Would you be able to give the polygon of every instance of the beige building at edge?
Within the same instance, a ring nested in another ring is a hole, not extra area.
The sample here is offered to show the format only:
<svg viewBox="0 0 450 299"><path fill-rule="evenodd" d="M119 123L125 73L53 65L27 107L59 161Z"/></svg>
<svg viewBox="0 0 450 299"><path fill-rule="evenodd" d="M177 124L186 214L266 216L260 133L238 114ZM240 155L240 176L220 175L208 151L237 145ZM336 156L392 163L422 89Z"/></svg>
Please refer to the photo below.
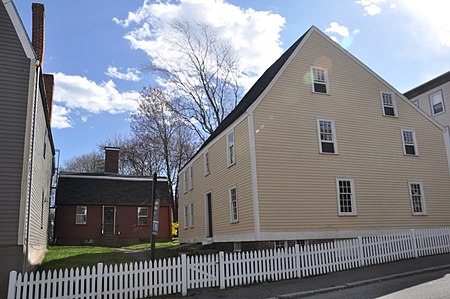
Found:
<svg viewBox="0 0 450 299"><path fill-rule="evenodd" d="M298 40L262 75L237 106L186 165L180 170L179 211L181 243L193 242L213 245L219 248L241 250L280 247L310 240L348 238L404 229L450 226L450 184L448 136L445 129L352 55L313 26Z"/></svg>

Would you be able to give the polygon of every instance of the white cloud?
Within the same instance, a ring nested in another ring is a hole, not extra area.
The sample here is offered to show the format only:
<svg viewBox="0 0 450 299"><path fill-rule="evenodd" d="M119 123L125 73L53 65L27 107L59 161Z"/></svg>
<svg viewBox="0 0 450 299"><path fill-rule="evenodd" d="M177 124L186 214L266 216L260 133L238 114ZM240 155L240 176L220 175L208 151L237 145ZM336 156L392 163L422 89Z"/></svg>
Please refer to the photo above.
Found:
<svg viewBox="0 0 450 299"><path fill-rule="evenodd" d="M105 74L109 76L110 77L128 81L132 81L136 82L141 80L141 77L138 75L142 73L141 72L133 68L128 68L125 74L119 71L117 67L111 66L110 65L105 73Z"/></svg>
<svg viewBox="0 0 450 299"><path fill-rule="evenodd" d="M333 21L329 25L324 31L328 34L331 39L345 48L348 48L353 44L354 40L354 36L360 33L360 29L354 29L351 34L348 27L341 25L337 22ZM335 34L339 35L340 37L339 39Z"/></svg>
<svg viewBox="0 0 450 299"><path fill-rule="evenodd" d="M53 104L52 111L52 117L51 124L52 128L60 129L72 127L72 125L68 117L70 110L64 107L57 105Z"/></svg>
<svg viewBox="0 0 450 299"><path fill-rule="evenodd" d="M176 20L186 20L202 22L206 22L218 32L220 36L230 41L240 58L240 66L243 72L250 75L241 81L247 87L249 83L253 83L261 73L280 56L283 50L281 47L280 32L285 23L284 17L269 11L257 11L253 9L244 9L221 0L207 0L203 1L193 0L181 0L177 2L150 1L146 0L137 11L128 13L128 17L124 21L114 17L114 22L130 30L124 37L130 41L132 49L139 49L147 53L156 65L161 64L161 59L158 55L158 51L170 48L167 42L170 38L169 24ZM165 58L170 59L177 56L174 52L171 57L167 57L169 52L165 50Z"/></svg>
<svg viewBox="0 0 450 299"><path fill-rule="evenodd" d="M61 103L68 108L80 108L93 113L105 112L113 114L136 110L138 106L139 93L134 91L120 92L112 80L106 81L99 84L85 77L79 76L66 75L62 73L55 73L55 102Z"/></svg>
<svg viewBox="0 0 450 299"><path fill-rule="evenodd" d="M325 29L325 32L330 33L336 33L343 37L347 37L349 36L349 32L348 27L347 27L340 25L336 22L331 22L328 28Z"/></svg>
<svg viewBox="0 0 450 299"><path fill-rule="evenodd" d="M373 16L381 13L382 9L381 7L381 3L386 2L386 0L359 0L355 2L360 5L363 6L365 12L364 15L369 15Z"/></svg>

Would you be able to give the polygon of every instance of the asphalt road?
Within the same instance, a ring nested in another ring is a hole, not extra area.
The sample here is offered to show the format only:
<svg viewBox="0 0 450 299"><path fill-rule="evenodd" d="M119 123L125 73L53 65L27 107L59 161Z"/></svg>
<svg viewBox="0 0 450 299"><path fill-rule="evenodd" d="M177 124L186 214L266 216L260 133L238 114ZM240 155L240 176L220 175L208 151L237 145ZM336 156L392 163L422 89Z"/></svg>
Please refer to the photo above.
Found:
<svg viewBox="0 0 450 299"><path fill-rule="evenodd" d="M359 287L349 288L343 290L306 297L306 298L323 299L341 298L350 299L366 299L371 298L394 299L416 299L414 298L426 299L430 298L437 299L446 299L450 298L450 269L419 274L371 284L365 285Z"/></svg>

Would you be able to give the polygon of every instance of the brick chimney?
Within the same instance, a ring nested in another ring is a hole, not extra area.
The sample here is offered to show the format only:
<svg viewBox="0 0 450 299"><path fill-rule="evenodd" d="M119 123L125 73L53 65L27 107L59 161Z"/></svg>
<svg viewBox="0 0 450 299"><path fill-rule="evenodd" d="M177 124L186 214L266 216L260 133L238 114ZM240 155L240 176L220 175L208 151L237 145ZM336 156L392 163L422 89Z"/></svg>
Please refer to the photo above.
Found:
<svg viewBox="0 0 450 299"><path fill-rule="evenodd" d="M32 6L32 44L38 60L41 62L41 67L43 67L44 55L44 50L45 20L45 12L44 5L39 3L33 3Z"/></svg>
<svg viewBox="0 0 450 299"><path fill-rule="evenodd" d="M46 99L48 107L47 107L49 115L49 121L51 124L52 106L53 102L54 86L54 76L51 74L44 74L44 83L45 87Z"/></svg>
<svg viewBox="0 0 450 299"><path fill-rule="evenodd" d="M105 172L107 173L111 173L118 174L119 155L119 151L120 149L116 147L105 147Z"/></svg>

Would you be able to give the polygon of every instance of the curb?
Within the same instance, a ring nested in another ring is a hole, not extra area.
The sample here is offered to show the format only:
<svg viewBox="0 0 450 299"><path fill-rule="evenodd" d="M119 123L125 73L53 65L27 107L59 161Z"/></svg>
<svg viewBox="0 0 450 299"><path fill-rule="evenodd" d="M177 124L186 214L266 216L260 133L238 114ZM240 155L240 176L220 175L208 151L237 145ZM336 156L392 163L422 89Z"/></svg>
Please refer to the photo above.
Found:
<svg viewBox="0 0 450 299"><path fill-rule="evenodd" d="M447 269L450 269L450 264L446 264L446 265L427 268L419 270L412 271L406 272L370 279L354 282L348 283L341 285L330 287L313 290L294 293L282 295L277 295L279 296L273 298L284 299L289 299L302 298L310 296L319 294L332 292L349 288L357 287L369 284L410 276L431 272Z"/></svg>

